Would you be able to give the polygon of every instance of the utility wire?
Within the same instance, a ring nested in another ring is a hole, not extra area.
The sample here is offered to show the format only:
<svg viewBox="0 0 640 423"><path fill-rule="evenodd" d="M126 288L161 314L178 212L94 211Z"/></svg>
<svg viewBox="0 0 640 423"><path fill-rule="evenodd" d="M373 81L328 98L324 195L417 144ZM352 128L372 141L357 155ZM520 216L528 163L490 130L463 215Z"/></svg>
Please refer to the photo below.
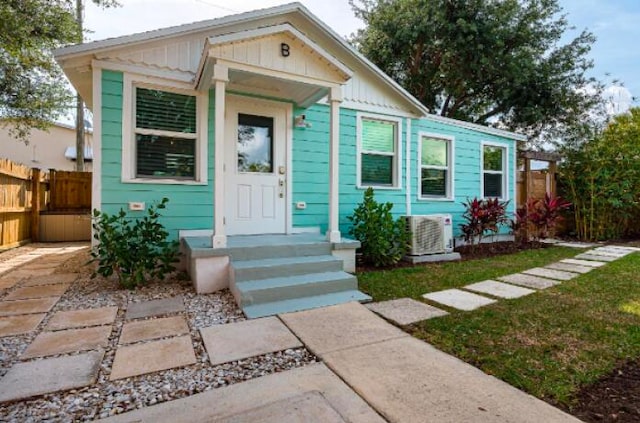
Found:
<svg viewBox="0 0 640 423"><path fill-rule="evenodd" d="M218 4L203 0L194 0L194 1L213 7L226 11L234 13L240 13L240 11L225 7Z"/></svg>

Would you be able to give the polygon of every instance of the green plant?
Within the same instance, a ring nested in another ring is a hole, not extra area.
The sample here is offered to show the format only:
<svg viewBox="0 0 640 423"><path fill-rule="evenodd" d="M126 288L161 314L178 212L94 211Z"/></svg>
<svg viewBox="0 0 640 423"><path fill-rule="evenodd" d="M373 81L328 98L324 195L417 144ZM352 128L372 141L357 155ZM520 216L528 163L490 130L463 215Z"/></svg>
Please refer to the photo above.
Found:
<svg viewBox="0 0 640 423"><path fill-rule="evenodd" d="M464 203L465 211L462 216L465 222L459 225L463 234L464 240L472 245L480 244L484 236L488 233L496 234L499 230L500 226L508 222L506 213L506 209L508 202L503 202L498 199L489 199L481 200L477 198L473 198L472 200L468 200Z"/></svg>
<svg viewBox="0 0 640 423"><path fill-rule="evenodd" d="M527 200L526 204L518 208L516 211L515 219L510 222L511 229L517 240L524 243L528 242L532 239L538 241L552 235L554 230L558 224L563 219L562 212L570 207L571 203L558 196L552 196L547 193L543 199L534 198L532 197Z"/></svg>
<svg viewBox="0 0 640 423"><path fill-rule="evenodd" d="M161 202L153 204L148 208L146 214L140 218L132 218L122 209L116 214L112 215L94 209L94 239L99 243L91 250L92 262L98 262L97 271L91 277L95 277L99 274L104 277L111 277L114 273L123 287L131 289L144 284L151 279L162 279L169 273L174 270L174 265L178 260L178 241L167 241L168 233L159 220L161 216L158 210L165 209L168 199L164 197Z"/></svg>
<svg viewBox="0 0 640 423"><path fill-rule="evenodd" d="M374 198L374 191L371 187L365 191L363 202L358 205L352 216L348 216L348 220L353 223L350 233L362 244L360 249L364 262L375 267L389 266L397 263L407 253L410 235L402 218L394 219L391 213L393 205L389 203L378 203Z"/></svg>

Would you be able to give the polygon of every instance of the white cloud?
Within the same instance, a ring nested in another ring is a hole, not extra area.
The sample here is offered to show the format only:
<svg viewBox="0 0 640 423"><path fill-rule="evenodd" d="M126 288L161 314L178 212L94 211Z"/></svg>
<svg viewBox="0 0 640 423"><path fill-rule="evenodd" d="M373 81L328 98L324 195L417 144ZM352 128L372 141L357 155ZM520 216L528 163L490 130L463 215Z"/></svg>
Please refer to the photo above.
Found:
<svg viewBox="0 0 640 423"><path fill-rule="evenodd" d="M626 113L632 105L633 101L633 97L630 91L625 87L618 85L611 85L605 89L602 95L605 100L606 111L609 116L613 116Z"/></svg>

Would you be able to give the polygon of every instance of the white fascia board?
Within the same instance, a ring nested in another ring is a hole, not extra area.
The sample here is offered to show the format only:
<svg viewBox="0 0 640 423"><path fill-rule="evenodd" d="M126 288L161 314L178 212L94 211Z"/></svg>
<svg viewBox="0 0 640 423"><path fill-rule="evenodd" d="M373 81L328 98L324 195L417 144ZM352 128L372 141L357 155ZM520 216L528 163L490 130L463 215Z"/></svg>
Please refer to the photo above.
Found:
<svg viewBox="0 0 640 423"><path fill-rule="evenodd" d="M422 118L434 121L469 129L480 132L502 137L505 138L522 142L527 141L527 136L508 131L469 122L432 114L427 114Z"/></svg>

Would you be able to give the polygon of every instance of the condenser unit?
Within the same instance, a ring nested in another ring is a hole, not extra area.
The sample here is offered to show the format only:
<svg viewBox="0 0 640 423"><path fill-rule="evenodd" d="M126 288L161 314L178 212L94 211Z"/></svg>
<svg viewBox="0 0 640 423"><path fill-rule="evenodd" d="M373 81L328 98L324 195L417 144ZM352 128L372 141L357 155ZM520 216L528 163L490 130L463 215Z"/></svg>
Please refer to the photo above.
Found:
<svg viewBox="0 0 640 423"><path fill-rule="evenodd" d="M411 233L411 244L410 255L419 255L449 253L453 251L453 237L452 220L451 215L445 214L421 215L406 216L407 228Z"/></svg>

